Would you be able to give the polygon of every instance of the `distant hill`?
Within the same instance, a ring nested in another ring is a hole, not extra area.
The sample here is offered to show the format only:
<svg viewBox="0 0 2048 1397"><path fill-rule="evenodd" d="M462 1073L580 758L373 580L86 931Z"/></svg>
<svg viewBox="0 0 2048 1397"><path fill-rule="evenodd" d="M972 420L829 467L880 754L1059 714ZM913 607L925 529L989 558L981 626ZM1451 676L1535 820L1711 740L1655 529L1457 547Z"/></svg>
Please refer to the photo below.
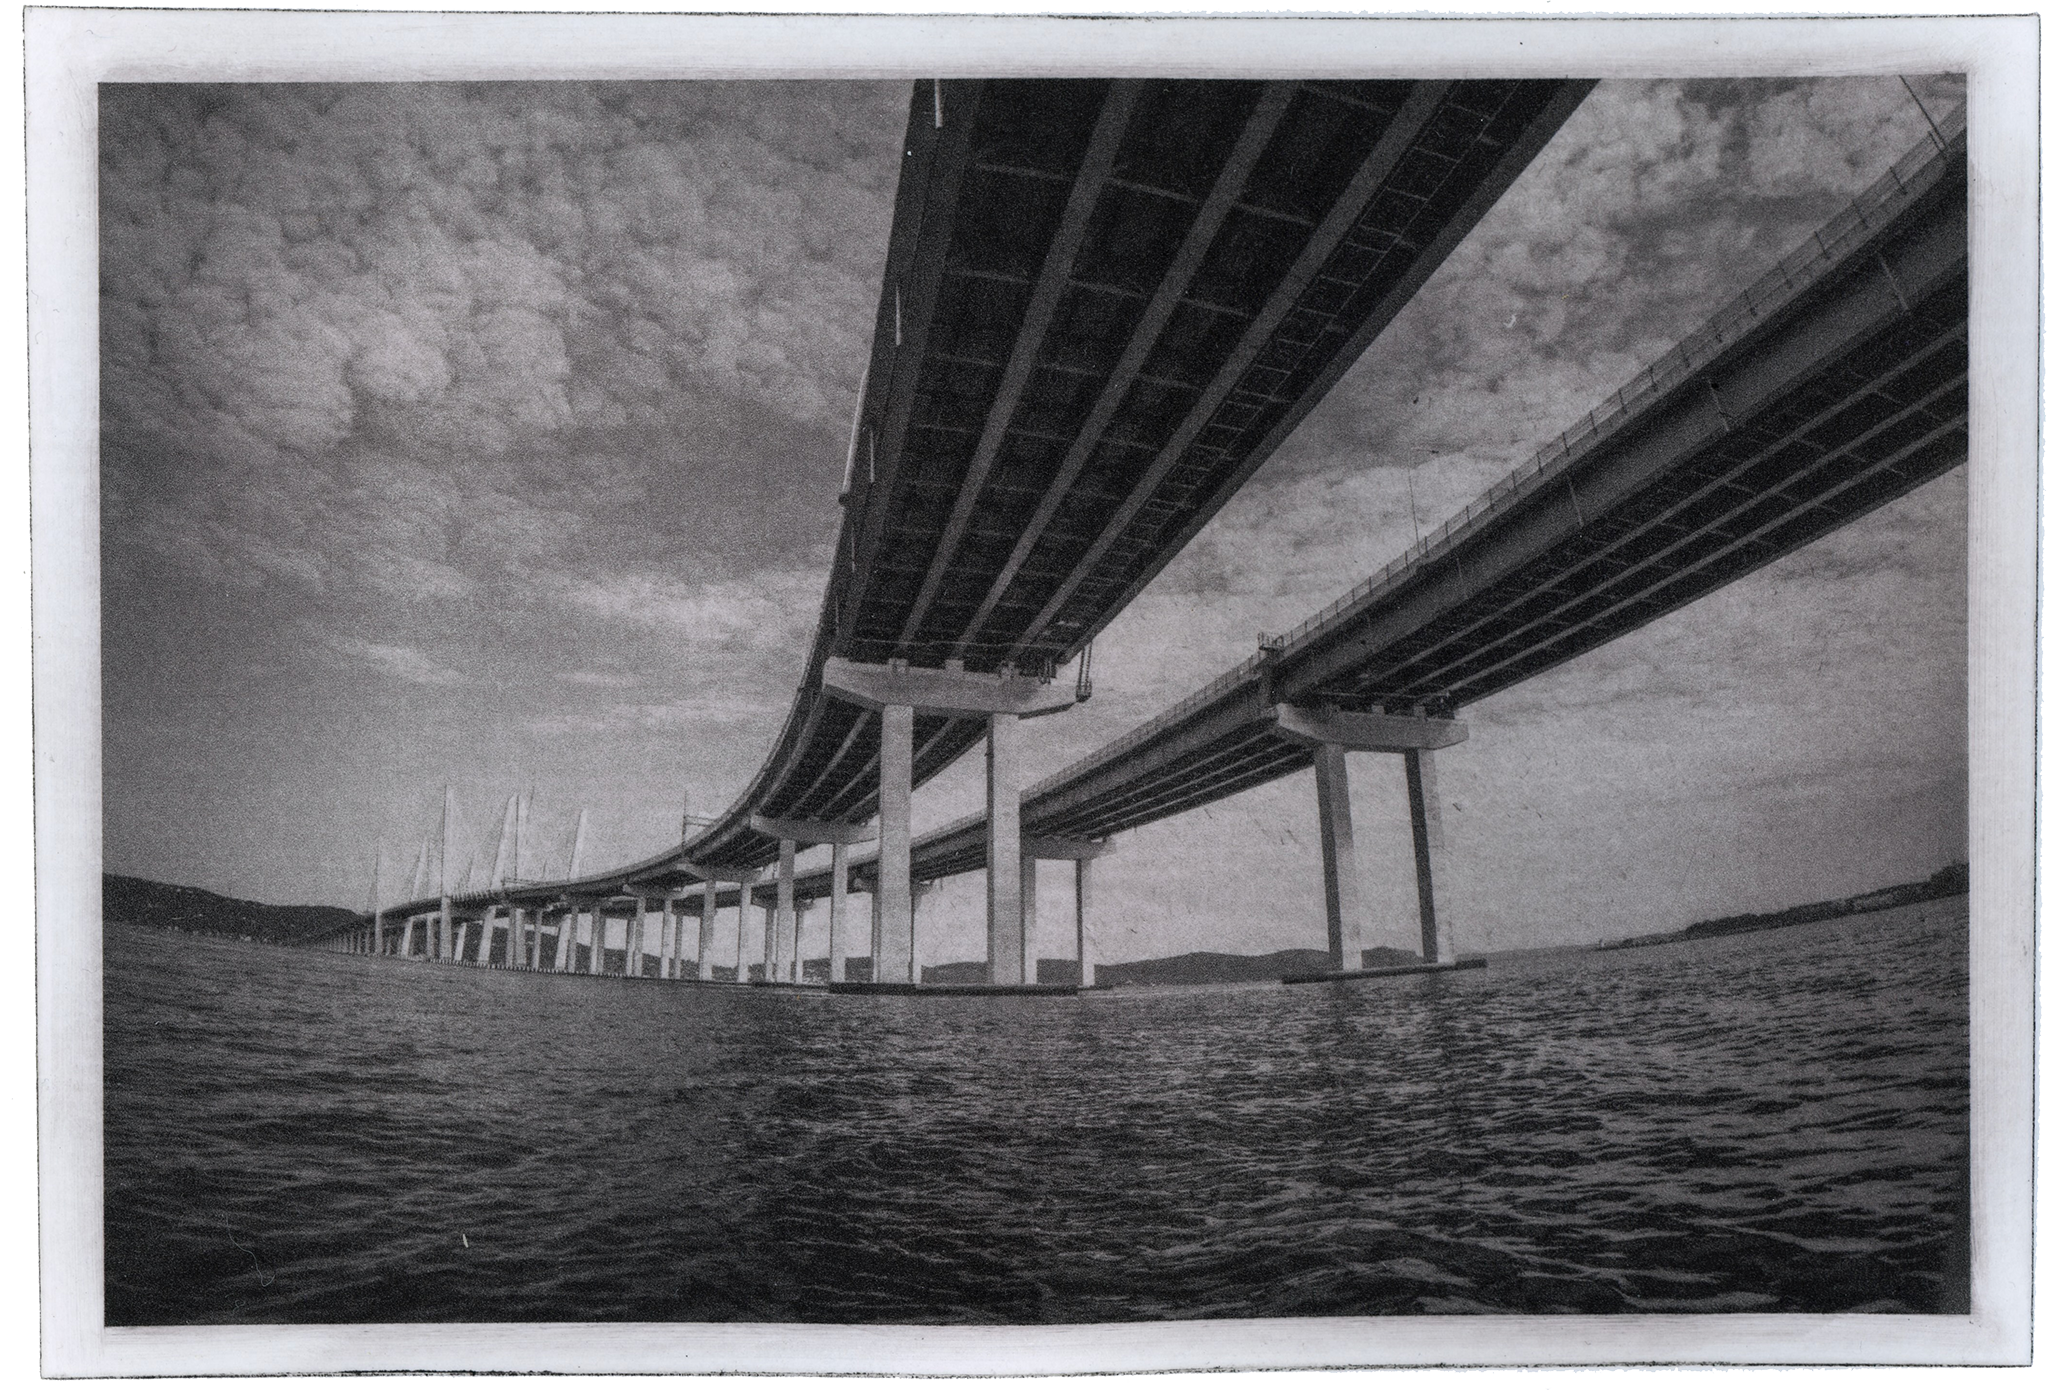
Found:
<svg viewBox="0 0 2048 1397"><path fill-rule="evenodd" d="M1961 862L1947 866L1922 882L1896 885L1844 898L1806 904L1767 913L1747 913L1695 922L1680 930L1601 943L1599 949L1615 949L1718 937L1809 923L1965 894L1968 890L1968 865Z"/></svg>
<svg viewBox="0 0 2048 1397"><path fill-rule="evenodd" d="M1330 958L1326 951L1292 949L1256 956L1204 951L1157 959L1096 966L1097 987L1120 985L1177 985L1269 981L1292 975L1324 973L1330 969ZM925 967L924 984L982 984L987 970L982 962L958 962ZM1041 958L1038 963L1038 982L1044 984L1073 984L1076 977L1076 963L1070 959ZM1364 954L1366 968L1418 963L1421 957L1411 952L1375 947Z"/></svg>
<svg viewBox="0 0 2048 1397"><path fill-rule="evenodd" d="M103 876L103 918L108 921L270 942L292 941L330 929L358 916L350 909L328 906L278 906L228 897L200 889L111 874Z"/></svg>

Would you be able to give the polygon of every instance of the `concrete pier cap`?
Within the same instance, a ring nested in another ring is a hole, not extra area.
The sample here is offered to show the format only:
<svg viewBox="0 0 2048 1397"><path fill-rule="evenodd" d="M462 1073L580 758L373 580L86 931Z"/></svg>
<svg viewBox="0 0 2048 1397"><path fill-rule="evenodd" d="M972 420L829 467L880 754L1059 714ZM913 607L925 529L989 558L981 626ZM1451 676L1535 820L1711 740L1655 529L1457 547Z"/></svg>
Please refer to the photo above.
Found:
<svg viewBox="0 0 2048 1397"><path fill-rule="evenodd" d="M726 867L684 862L678 866L679 871L686 876L703 882L726 883L754 882L760 880L761 870L754 868Z"/></svg>
<svg viewBox="0 0 2048 1397"><path fill-rule="evenodd" d="M1269 714L1277 734L1308 745L1329 745L1352 751L1392 753L1439 749L1464 742L1470 733L1461 720L1323 708L1309 709L1283 703L1275 705Z"/></svg>
<svg viewBox="0 0 2048 1397"><path fill-rule="evenodd" d="M1053 836L1026 836L1021 840L1021 850L1024 857L1052 861L1086 861L1115 852L1114 838L1092 840Z"/></svg>
<svg viewBox="0 0 2048 1397"><path fill-rule="evenodd" d="M848 845L875 841L880 836L874 823L844 823L774 818L751 814L748 823L750 830L779 839L786 839L801 845Z"/></svg>
<svg viewBox="0 0 2048 1397"><path fill-rule="evenodd" d="M1051 681L1012 673L990 674L971 672L950 665L941 669L859 663L833 656L824 663L820 684L827 694L870 710L899 705L929 715L964 718L1009 713L1021 718L1057 713L1073 706L1075 699L1064 690L1054 691Z"/></svg>

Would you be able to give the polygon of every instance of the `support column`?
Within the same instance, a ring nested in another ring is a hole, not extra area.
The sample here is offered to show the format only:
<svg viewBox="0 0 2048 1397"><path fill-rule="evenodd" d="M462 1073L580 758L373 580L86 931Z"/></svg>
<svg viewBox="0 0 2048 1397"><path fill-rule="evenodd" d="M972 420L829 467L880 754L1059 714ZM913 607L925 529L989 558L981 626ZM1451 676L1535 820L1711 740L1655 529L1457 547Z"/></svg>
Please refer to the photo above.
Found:
<svg viewBox="0 0 2048 1397"><path fill-rule="evenodd" d="M645 897L636 897L626 937L626 962L624 973L629 978L643 977L646 933L647 907Z"/></svg>
<svg viewBox="0 0 2048 1397"><path fill-rule="evenodd" d="M415 954L414 949L415 930L417 922L417 917L408 917L405 921L401 936L399 954L401 958L410 958Z"/></svg>
<svg viewBox="0 0 2048 1397"><path fill-rule="evenodd" d="M1077 859L1074 863L1075 930L1075 956L1077 968L1077 984L1084 988L1094 985L1093 937L1089 919L1092 902L1092 859Z"/></svg>
<svg viewBox="0 0 2048 1397"><path fill-rule="evenodd" d="M804 980L804 964L802 954L802 942L804 915L811 903L799 900L793 906L792 937L790 953L790 983L801 984Z"/></svg>
<svg viewBox="0 0 2048 1397"><path fill-rule="evenodd" d="M1020 884L1021 835L1015 713L991 713L986 722L986 900L987 922L986 959L988 983L998 985L1024 984L1024 958Z"/></svg>
<svg viewBox="0 0 2048 1397"><path fill-rule="evenodd" d="M936 885L936 880L912 883L910 899L911 927L909 966L909 984L920 984L922 964L916 928L917 914L928 892Z"/></svg>
<svg viewBox="0 0 2048 1397"><path fill-rule="evenodd" d="M1036 934L1036 889L1037 859L1027 851L1020 858L1019 900L1021 935L1023 984L1031 985L1038 984L1038 944Z"/></svg>
<svg viewBox="0 0 2048 1397"><path fill-rule="evenodd" d="M746 950L748 930L747 926L755 881L753 874L749 872L739 880L738 924L736 931L736 982L742 984L749 983L750 965ZM765 946L766 933L764 927L764 977L767 972Z"/></svg>
<svg viewBox="0 0 2048 1397"><path fill-rule="evenodd" d="M679 954L675 905L675 898L671 896L663 900L659 957L659 979L675 979Z"/></svg>
<svg viewBox="0 0 2048 1397"><path fill-rule="evenodd" d="M704 884L700 914L696 978L700 981L713 981L713 953L716 918L717 884L715 880L707 880Z"/></svg>
<svg viewBox="0 0 2048 1397"><path fill-rule="evenodd" d="M587 969L588 974L595 976L603 973L604 947L607 931L607 919L603 904L599 903L592 907L590 915L590 958Z"/></svg>
<svg viewBox="0 0 2048 1397"><path fill-rule="evenodd" d="M1357 876L1351 805L1345 747L1332 743L1319 743L1313 748L1322 854L1328 944L1334 970L1362 969L1361 893Z"/></svg>
<svg viewBox="0 0 2048 1397"><path fill-rule="evenodd" d="M454 923L453 934L453 946L450 959L458 964L464 960L469 938L469 924L465 919Z"/></svg>
<svg viewBox="0 0 2048 1397"><path fill-rule="evenodd" d="M373 910L373 922L371 932L371 945L370 954L381 957L384 953L383 920L381 906Z"/></svg>
<svg viewBox="0 0 2048 1397"><path fill-rule="evenodd" d="M577 910L572 903L563 907L558 919L556 944L552 969L557 973L568 973L574 969L574 951L577 932Z"/></svg>
<svg viewBox="0 0 2048 1397"><path fill-rule="evenodd" d="M847 854L845 844L834 843L832 847L832 856L828 930L828 983L843 983L846 978L845 962L846 958L845 931L847 892Z"/></svg>
<svg viewBox="0 0 2048 1397"><path fill-rule="evenodd" d="M1448 865L1448 845L1439 803L1434 751L1410 750L1404 753L1414 849L1421 932L1421 953L1425 961L1443 964L1454 961L1450 909L1443 884Z"/></svg>
<svg viewBox="0 0 2048 1397"><path fill-rule="evenodd" d="M441 896L439 920L436 930L434 959L438 961L447 957L453 947L452 924L452 899L445 893Z"/></svg>
<svg viewBox="0 0 2048 1397"><path fill-rule="evenodd" d="M876 879L876 939L874 979L886 983L914 983L911 875L912 707L902 704L885 704L881 710L879 845Z"/></svg>
<svg viewBox="0 0 2048 1397"><path fill-rule="evenodd" d="M773 919L772 954L766 957L765 973L771 981L783 982L795 979L787 970L794 956L797 937L794 895L797 844L794 839L784 838L780 840L776 887L777 898Z"/></svg>

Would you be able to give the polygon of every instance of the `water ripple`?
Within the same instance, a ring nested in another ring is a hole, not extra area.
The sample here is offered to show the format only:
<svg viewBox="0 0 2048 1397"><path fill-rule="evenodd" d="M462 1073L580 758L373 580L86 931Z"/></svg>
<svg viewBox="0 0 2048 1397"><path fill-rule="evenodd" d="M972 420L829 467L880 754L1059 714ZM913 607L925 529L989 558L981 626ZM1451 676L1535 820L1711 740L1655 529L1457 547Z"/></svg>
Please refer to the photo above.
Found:
<svg viewBox="0 0 2048 1397"><path fill-rule="evenodd" d="M110 926L106 940L106 1299L109 1324L547 1320L1050 1322L1336 1314L1948 1310L1966 1309L1967 937L1960 901L1708 942L1499 962L1481 974L1297 987L930 1002L699 991L684 986L497 973L299 953Z"/></svg>

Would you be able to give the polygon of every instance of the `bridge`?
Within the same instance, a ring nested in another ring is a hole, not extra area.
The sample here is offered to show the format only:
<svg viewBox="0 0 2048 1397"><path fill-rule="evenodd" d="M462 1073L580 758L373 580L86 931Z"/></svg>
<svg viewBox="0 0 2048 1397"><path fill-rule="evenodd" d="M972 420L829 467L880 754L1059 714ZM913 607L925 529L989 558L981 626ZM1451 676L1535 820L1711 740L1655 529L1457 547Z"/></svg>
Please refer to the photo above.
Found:
<svg viewBox="0 0 2048 1397"><path fill-rule="evenodd" d="M831 980L845 981L847 892L873 892L868 954L878 982L916 983L915 888L943 876L988 869L990 982L1027 989L1035 976L1034 876L1038 859L1073 861L1078 905L1074 947L1087 981L1087 871L1114 835L1312 766L1316 772L1330 950L1339 973L1357 970L1362 945L1344 753L1401 752L1407 772L1425 957L1452 962L1433 752L1465 738L1462 708L1652 621L1901 495L1961 461L1967 448L1965 135L1960 111L1796 252L1507 479L1344 597L1160 716L1026 792L1017 790L1006 736L1017 719L1062 706L1046 682L1173 553L1329 384L1270 408L1271 430L1231 465L1181 469L1202 429L1156 453L1117 504L1086 495L1094 469L1051 478L1105 523L1049 569L1026 605L1006 602L1026 572L1009 566L1052 499L1037 485L1004 509L991 421L1022 421L1025 373L998 355L1018 392L990 391L971 455L961 438L936 494L953 512L924 508L914 483L936 469L876 422L874 366L849 462L848 512L811 666L774 755L744 797L703 835L642 864L582 880L461 898L461 914L486 926L504 908L528 963L539 965L541 935L521 933L519 906L567 908L572 933L555 937L555 959L568 969L576 910L630 909L625 972L641 973L650 902L662 904L658 974L679 974L685 893L698 909L697 977L709 978L720 906L753 907L777 858L763 958L771 981L799 977L800 908L828 900ZM910 841L909 788L987 735L989 812ZM953 85L920 87L890 263L894 288L907 209L935 196L915 169L922 118L933 168ZM1565 85L1491 85L1500 106L1530 113L1516 140L1539 143L1583 93ZM1165 522L1136 570L1116 571L1128 525L1152 512ZM1152 97L1113 85L1093 109L1092 144L1121 99L1133 124ZM456 900L392 909L407 927L456 925ZM874 365L894 349L894 291L885 292ZM831 844L832 868L796 875L796 849ZM339 934L354 948L384 947L381 920ZM1263 85L1250 107L1300 101L1302 90ZM1165 483L1191 474L1214 487L1195 504ZM891 561L863 575L854 565L869 536ZM1277 140L1247 116L1232 142ZM1528 160L1501 142L1493 176ZM1072 268L1054 234L1043 266ZM1224 404L1232 390L1212 375L1201 394ZM1030 336L1034 287L1018 320L1017 340ZM847 846L879 838L879 849L854 861ZM1440 110L1459 83L1419 100ZM1477 218L1444 214L1447 237ZM1375 310L1347 333L1369 339ZM863 452L884 450L871 482Z"/></svg>

